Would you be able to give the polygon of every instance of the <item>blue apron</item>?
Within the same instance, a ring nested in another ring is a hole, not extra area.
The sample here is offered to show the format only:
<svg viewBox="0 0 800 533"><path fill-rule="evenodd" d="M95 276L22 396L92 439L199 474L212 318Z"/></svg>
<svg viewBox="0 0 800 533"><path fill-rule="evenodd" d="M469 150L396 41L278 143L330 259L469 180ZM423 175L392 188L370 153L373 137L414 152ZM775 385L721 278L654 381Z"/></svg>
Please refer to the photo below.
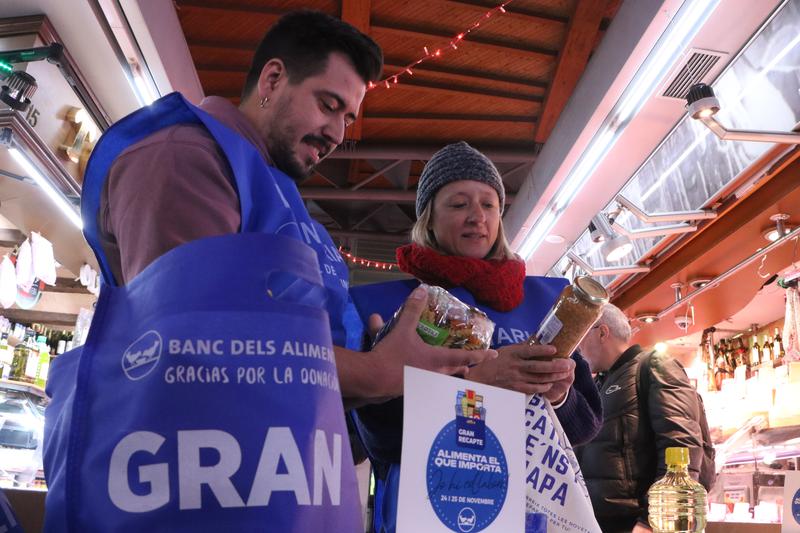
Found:
<svg viewBox="0 0 800 533"><path fill-rule="evenodd" d="M265 164L255 147L175 92L119 121L100 139L87 169L82 201L85 236L98 258L104 280L89 336L83 348L55 358L47 390L52 399L46 414L45 462L48 484L46 531L327 531L335 523L337 532L361 530L360 507L332 346L346 343L347 269L326 231L311 219L291 178ZM112 162L124 149L160 129L184 122L204 125L225 153L234 175L241 211L241 233L189 242L161 256L124 287L117 287L99 243L97 216L103 184Z"/></svg>
<svg viewBox="0 0 800 533"><path fill-rule="evenodd" d="M374 523L375 531L381 533L394 533L396 525L400 470L400 461L403 425L403 401L401 397L385 403L359 408L353 418L365 448L378 474L376 478ZM461 287L449 289L450 293L466 304L478 307L496 324L491 347L496 348L525 341L532 335L569 281L563 278L527 277L524 283L525 298L519 306L508 312L501 312L477 303L470 292ZM379 313L384 321L388 321L409 295L420 283L416 280L405 280L353 287L349 292L364 323L372 313Z"/></svg>

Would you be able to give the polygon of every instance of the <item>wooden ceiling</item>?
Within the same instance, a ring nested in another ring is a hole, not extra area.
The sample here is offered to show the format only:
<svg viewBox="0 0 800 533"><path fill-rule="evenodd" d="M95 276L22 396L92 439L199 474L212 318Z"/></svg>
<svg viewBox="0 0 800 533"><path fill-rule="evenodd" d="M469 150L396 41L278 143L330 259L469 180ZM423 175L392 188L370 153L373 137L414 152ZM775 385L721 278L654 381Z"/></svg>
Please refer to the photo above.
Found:
<svg viewBox="0 0 800 533"><path fill-rule="evenodd" d="M459 44L458 48L437 60L424 63L390 89L380 88L368 92L362 107L362 116L349 133L346 145L319 166L319 172L300 185L312 214L333 231L334 237L358 255L379 261L393 261L393 247L386 244L405 242L413 219L414 189L425 161L438 149L450 142L465 140L488 154L502 172L510 198L518 190L567 102L590 57L620 5L621 0L514 0ZM175 0L177 12L205 94L225 96L236 104L253 52L266 30L285 12L301 8L316 9L344 19L373 37L385 52L384 77L394 74L423 55L423 47L441 47L500 2L496 0L200 0Z"/></svg>

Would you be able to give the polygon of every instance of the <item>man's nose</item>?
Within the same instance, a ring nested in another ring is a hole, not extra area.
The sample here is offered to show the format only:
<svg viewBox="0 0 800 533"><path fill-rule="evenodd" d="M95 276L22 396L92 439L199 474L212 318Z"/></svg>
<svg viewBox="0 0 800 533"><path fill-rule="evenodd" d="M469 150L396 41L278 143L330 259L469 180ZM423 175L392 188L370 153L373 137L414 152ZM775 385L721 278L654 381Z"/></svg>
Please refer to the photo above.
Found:
<svg viewBox="0 0 800 533"><path fill-rule="evenodd" d="M340 120L337 118L333 118L326 126L322 134L328 139L328 141L337 146L343 142L346 128L344 121Z"/></svg>

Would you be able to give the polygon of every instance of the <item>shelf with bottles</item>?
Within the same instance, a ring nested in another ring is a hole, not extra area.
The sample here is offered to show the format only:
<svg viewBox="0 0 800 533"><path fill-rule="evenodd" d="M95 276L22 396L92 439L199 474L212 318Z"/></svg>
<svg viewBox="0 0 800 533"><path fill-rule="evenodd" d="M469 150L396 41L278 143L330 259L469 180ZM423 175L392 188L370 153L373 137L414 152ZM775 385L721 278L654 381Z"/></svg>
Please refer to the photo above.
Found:
<svg viewBox="0 0 800 533"><path fill-rule="evenodd" d="M708 368L708 391L721 391L725 379L748 379L755 376L762 370L784 367L787 361L785 348L782 336L783 318L761 327L754 325L747 331L738 332L722 331L712 328L705 330L701 341L702 357ZM714 333L720 333L716 338Z"/></svg>
<svg viewBox="0 0 800 533"><path fill-rule="evenodd" d="M71 348L72 334L66 331L47 328L39 324L33 324L29 327L16 323L12 325L5 319L0 319L0 378L34 384L44 389L48 375L51 358L61 354Z"/></svg>

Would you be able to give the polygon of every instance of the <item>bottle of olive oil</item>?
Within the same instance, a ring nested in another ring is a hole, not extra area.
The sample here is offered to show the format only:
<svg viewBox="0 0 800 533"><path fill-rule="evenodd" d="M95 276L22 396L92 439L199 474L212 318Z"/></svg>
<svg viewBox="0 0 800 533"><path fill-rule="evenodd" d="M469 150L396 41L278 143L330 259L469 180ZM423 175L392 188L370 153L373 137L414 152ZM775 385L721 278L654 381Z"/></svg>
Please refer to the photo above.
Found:
<svg viewBox="0 0 800 533"><path fill-rule="evenodd" d="M690 477L688 469L689 461L689 449L684 447L666 448L666 459L667 471L666 475L651 486L648 493L649 507L649 521L654 533L687 533L702 532L706 524L706 510L707 494L705 488L701 484Z"/></svg>

